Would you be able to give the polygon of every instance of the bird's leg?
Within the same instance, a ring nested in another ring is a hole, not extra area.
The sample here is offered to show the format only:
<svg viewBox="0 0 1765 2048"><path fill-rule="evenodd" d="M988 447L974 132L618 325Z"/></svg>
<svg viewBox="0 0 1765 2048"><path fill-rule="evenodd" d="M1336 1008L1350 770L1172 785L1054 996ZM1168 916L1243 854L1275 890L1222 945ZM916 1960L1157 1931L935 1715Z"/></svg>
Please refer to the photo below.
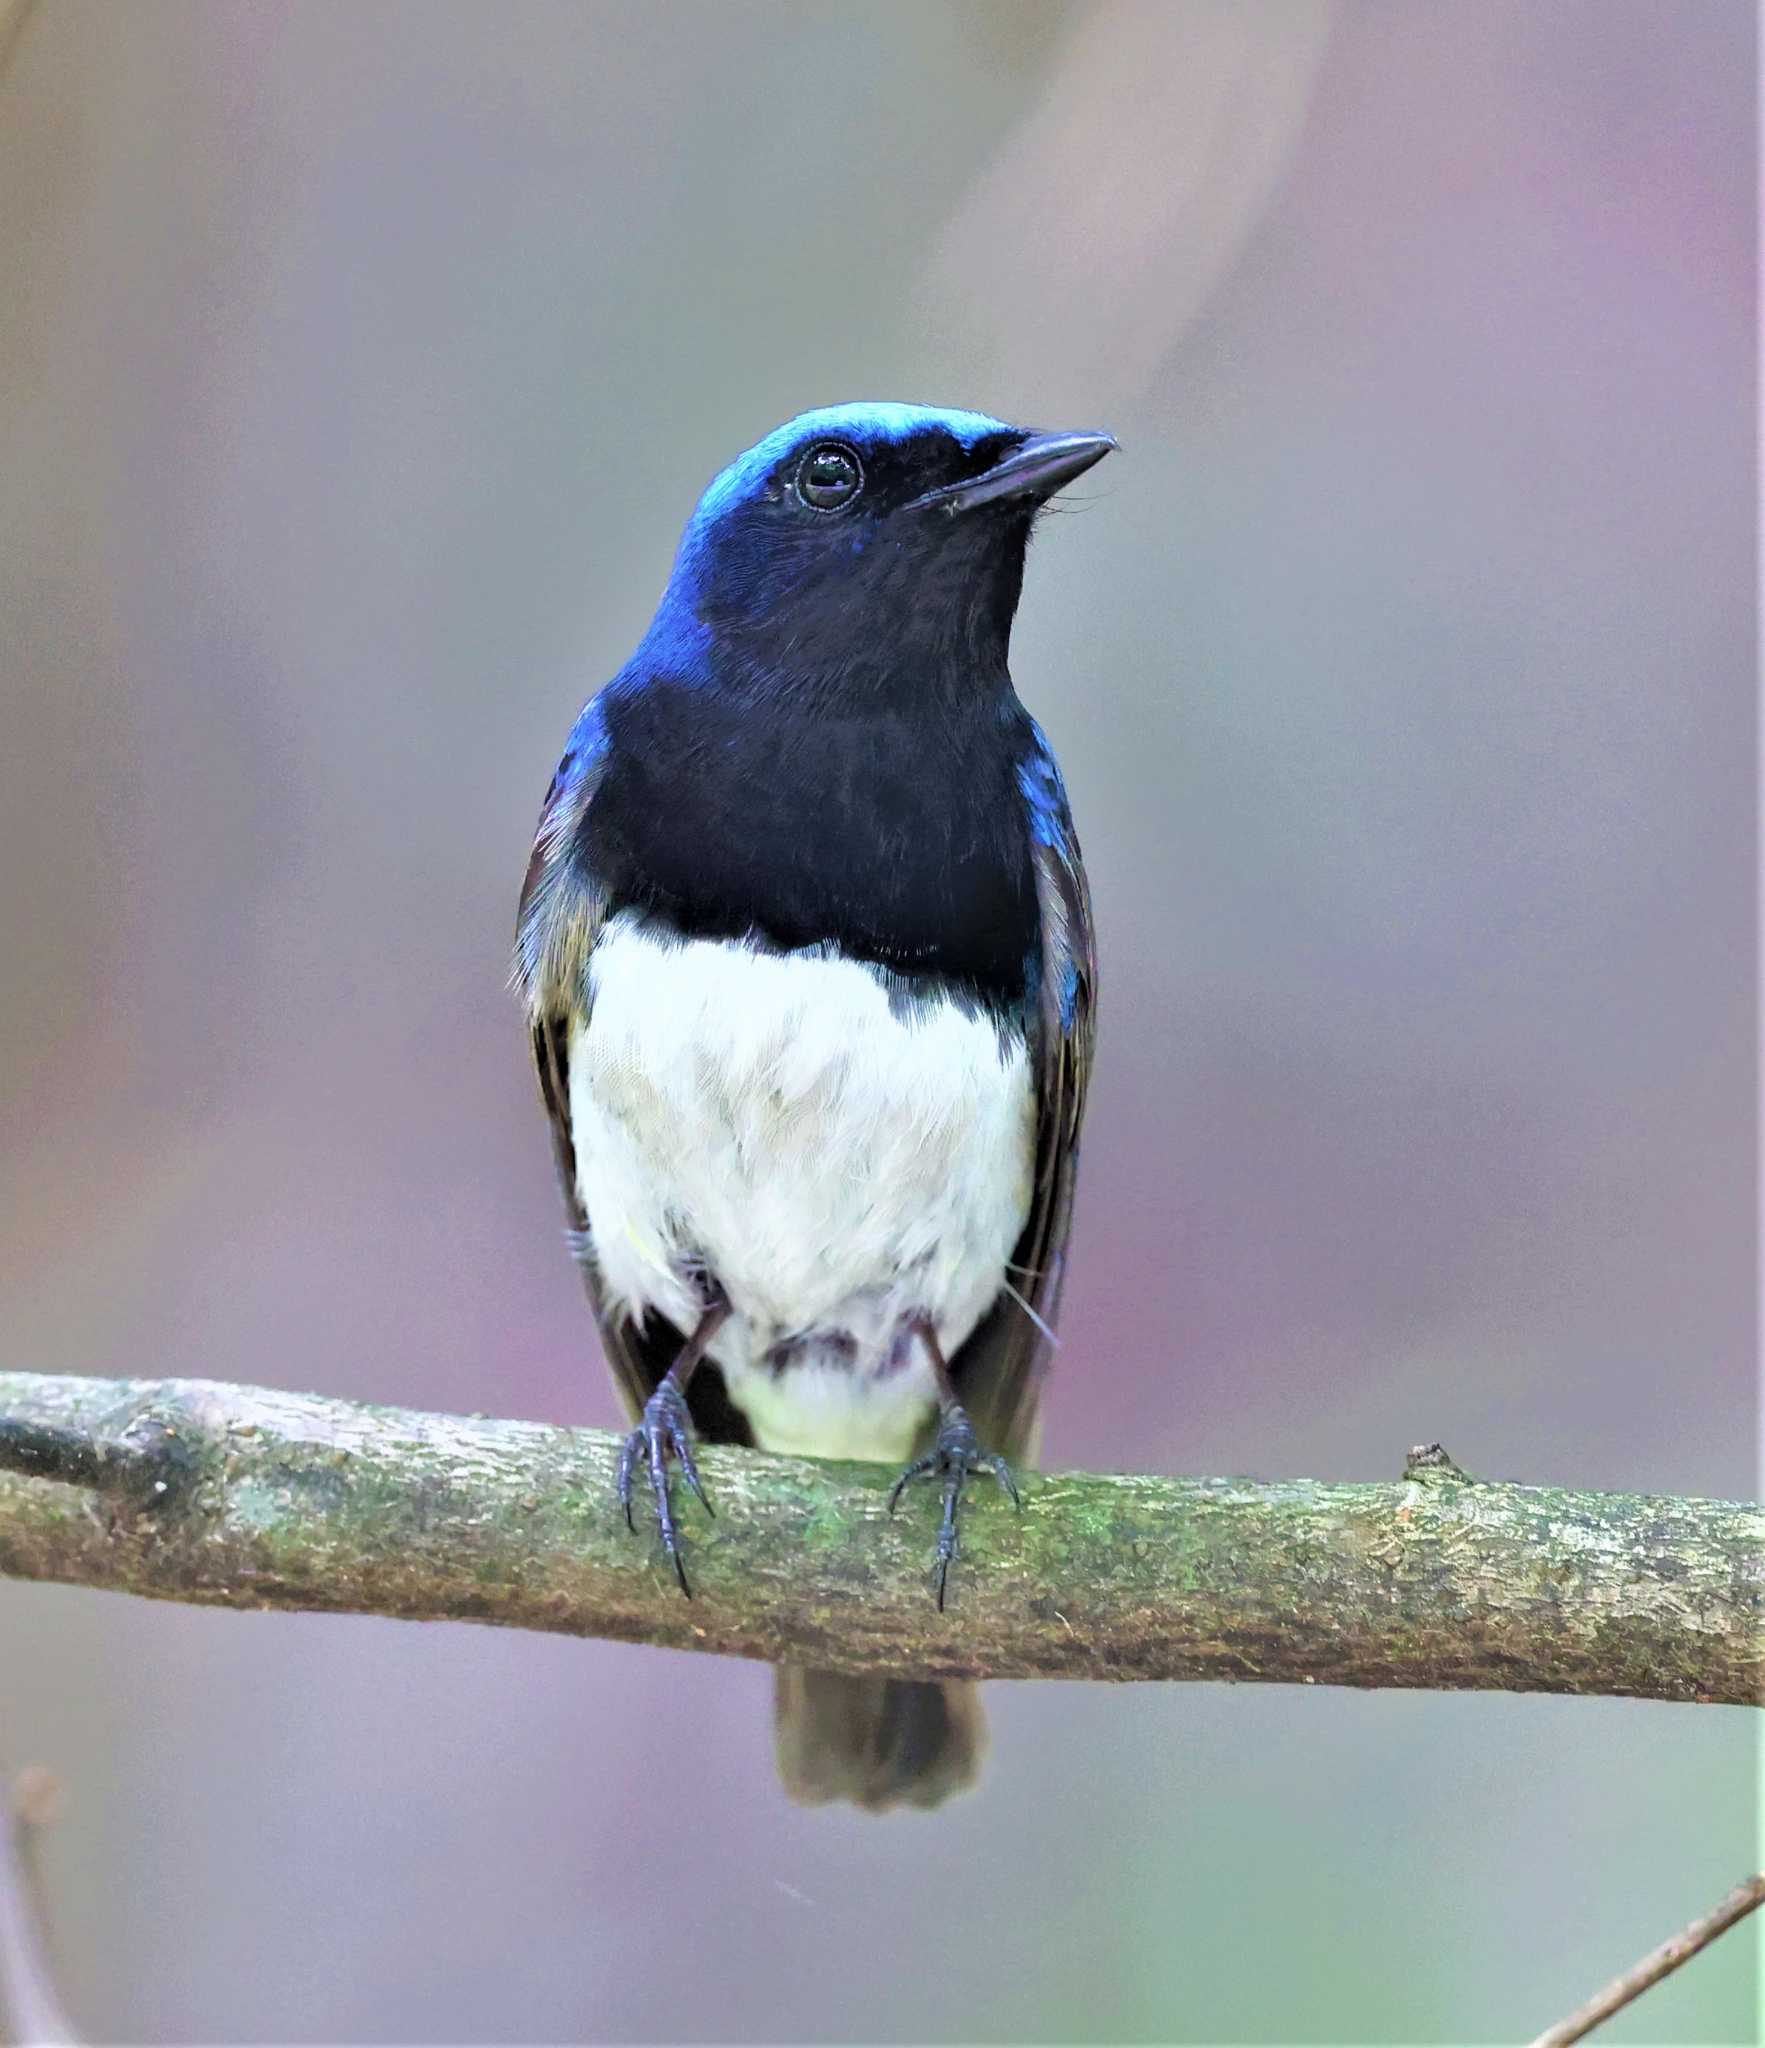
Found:
<svg viewBox="0 0 1765 2048"><path fill-rule="evenodd" d="M941 1478L943 1509L937 1547L936 1586L938 1608L944 1609L949 1566L958 1553L958 1514L963 1484L973 1472L988 1469L1019 1510L1022 1502L1010 1467L1003 1457L983 1450L971 1420L958 1399L933 1323L926 1317L915 1318L910 1333L924 1345L939 1390L940 1414L931 1450L904 1469L888 1496L891 1515L907 1485L922 1477Z"/></svg>
<svg viewBox="0 0 1765 2048"><path fill-rule="evenodd" d="M673 1564L682 1592L690 1599L691 1591L683 1566L669 1492L667 1466L670 1453L677 1460L685 1480L708 1514L714 1514L703 1489L692 1451L692 1429L684 1391L710 1343L732 1311L721 1291L716 1289L672 1365L645 1404L640 1424L625 1438L618 1469L618 1495L629 1527L635 1528L632 1507L633 1476L640 1458L648 1462L663 1547Z"/></svg>

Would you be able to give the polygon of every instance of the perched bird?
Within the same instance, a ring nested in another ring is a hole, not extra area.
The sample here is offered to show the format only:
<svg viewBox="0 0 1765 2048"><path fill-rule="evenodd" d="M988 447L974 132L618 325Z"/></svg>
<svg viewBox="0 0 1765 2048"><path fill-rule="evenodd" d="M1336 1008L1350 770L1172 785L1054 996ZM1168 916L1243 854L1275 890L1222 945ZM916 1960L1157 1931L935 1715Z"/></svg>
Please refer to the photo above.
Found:
<svg viewBox="0 0 1765 2048"><path fill-rule="evenodd" d="M635 655L581 712L546 799L521 901L516 965L578 1254L608 1359L634 1420L618 1479L628 1521L634 1475L646 1464L663 1546L689 1592L669 1484L669 1461L703 1503L693 1437L798 1453L905 1463L897 1488L930 1477L942 1496L934 1585L943 1604L965 1479L988 1472L1016 1499L1008 1458L1026 1454L1060 1291L1092 1037L1095 970L1089 898L1064 791L1046 739L1015 696L1006 658L1032 524L1047 499L1116 446L1106 433L1031 433L974 413L855 403L802 415L761 440L714 479L687 526L661 606ZM786 1786L800 1799L931 1805L973 1779L984 1731L973 1686L779 1672L778 1754Z"/></svg>

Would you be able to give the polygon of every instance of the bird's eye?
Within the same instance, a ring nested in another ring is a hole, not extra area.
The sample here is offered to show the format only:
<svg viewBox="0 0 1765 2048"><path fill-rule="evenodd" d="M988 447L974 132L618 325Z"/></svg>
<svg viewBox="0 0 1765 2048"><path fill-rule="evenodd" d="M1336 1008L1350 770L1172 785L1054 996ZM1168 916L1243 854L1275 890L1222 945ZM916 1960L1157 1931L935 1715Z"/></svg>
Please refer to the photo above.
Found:
<svg viewBox="0 0 1765 2048"><path fill-rule="evenodd" d="M843 509L857 497L863 486L863 472L857 456L851 449L840 444L828 443L811 448L799 466L796 478L797 491L803 502L817 510L832 511Z"/></svg>

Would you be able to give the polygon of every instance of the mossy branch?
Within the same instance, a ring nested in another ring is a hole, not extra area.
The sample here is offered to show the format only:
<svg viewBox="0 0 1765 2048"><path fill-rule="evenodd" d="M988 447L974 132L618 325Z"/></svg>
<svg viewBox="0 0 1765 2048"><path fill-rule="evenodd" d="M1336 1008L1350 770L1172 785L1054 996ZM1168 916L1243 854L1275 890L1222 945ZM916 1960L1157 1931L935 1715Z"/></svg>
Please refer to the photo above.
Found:
<svg viewBox="0 0 1765 2048"><path fill-rule="evenodd" d="M633 1538L614 1507L615 1435L437 1415L196 1380L112 1381L0 1372L0 1574L207 1604L466 1620L682 1647L841 1670L985 1678L1204 1679L1553 1692L1744 1704L1765 1700L1765 1512L1752 1504L1583 1492L1473 1481L1431 1446L1388 1485L1027 1474L1021 1515L991 1489L974 1489L946 1615L929 1591L934 1502L912 1496L887 1515L888 1470L706 1448L701 1462L717 1519L684 1502L696 1599L684 1601L643 1520Z"/></svg>

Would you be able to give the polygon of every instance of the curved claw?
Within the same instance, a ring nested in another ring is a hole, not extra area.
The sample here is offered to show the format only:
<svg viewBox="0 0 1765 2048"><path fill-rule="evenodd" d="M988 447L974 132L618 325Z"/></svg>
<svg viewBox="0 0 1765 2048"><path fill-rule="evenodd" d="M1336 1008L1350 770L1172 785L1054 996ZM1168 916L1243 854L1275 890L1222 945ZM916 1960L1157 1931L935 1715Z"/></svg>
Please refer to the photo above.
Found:
<svg viewBox="0 0 1765 2048"><path fill-rule="evenodd" d="M888 1500L888 1512L893 1515L902 1493L913 1480L927 1475L937 1469L940 1461L935 1453L920 1457L903 1470L892 1487Z"/></svg>
<svg viewBox="0 0 1765 2048"><path fill-rule="evenodd" d="M680 1466L682 1476L709 1519L715 1519L715 1512L704 1490L692 1453L690 1435L683 1434L674 1440L673 1447Z"/></svg>
<svg viewBox="0 0 1765 2048"><path fill-rule="evenodd" d="M960 1553L959 1514L963 1486L969 1476L985 1467L1021 1512L1022 1500L1008 1462L1001 1456L982 1451L970 1418L960 1405L952 1402L941 1414L932 1450L906 1467L893 1484L887 1505L891 1516L904 1490L916 1479L937 1475L942 1476L942 1511L936 1549L935 1583L938 1608L945 1609L949 1566Z"/></svg>
<svg viewBox="0 0 1765 2048"><path fill-rule="evenodd" d="M703 1488L692 1452L691 1426L684 1395L670 1379L664 1379L646 1404L639 1425L629 1433L622 1448L617 1475L618 1496L629 1528L636 1530L632 1504L635 1472L640 1459L648 1464L662 1545L673 1566L682 1591L689 1599L693 1596L684 1568L668 1482L669 1455L676 1460L688 1485L707 1513L715 1518Z"/></svg>
<svg viewBox="0 0 1765 2048"><path fill-rule="evenodd" d="M629 1528L636 1532L632 1508L633 1479L638 1458L648 1454L647 1431L641 1426L628 1434L622 1446L617 1473L617 1493Z"/></svg>
<svg viewBox="0 0 1765 2048"><path fill-rule="evenodd" d="M998 1485L1008 1495L1017 1511L1022 1511L1022 1499L1013 1474L1008 1463L1002 1456L994 1455L987 1462Z"/></svg>

